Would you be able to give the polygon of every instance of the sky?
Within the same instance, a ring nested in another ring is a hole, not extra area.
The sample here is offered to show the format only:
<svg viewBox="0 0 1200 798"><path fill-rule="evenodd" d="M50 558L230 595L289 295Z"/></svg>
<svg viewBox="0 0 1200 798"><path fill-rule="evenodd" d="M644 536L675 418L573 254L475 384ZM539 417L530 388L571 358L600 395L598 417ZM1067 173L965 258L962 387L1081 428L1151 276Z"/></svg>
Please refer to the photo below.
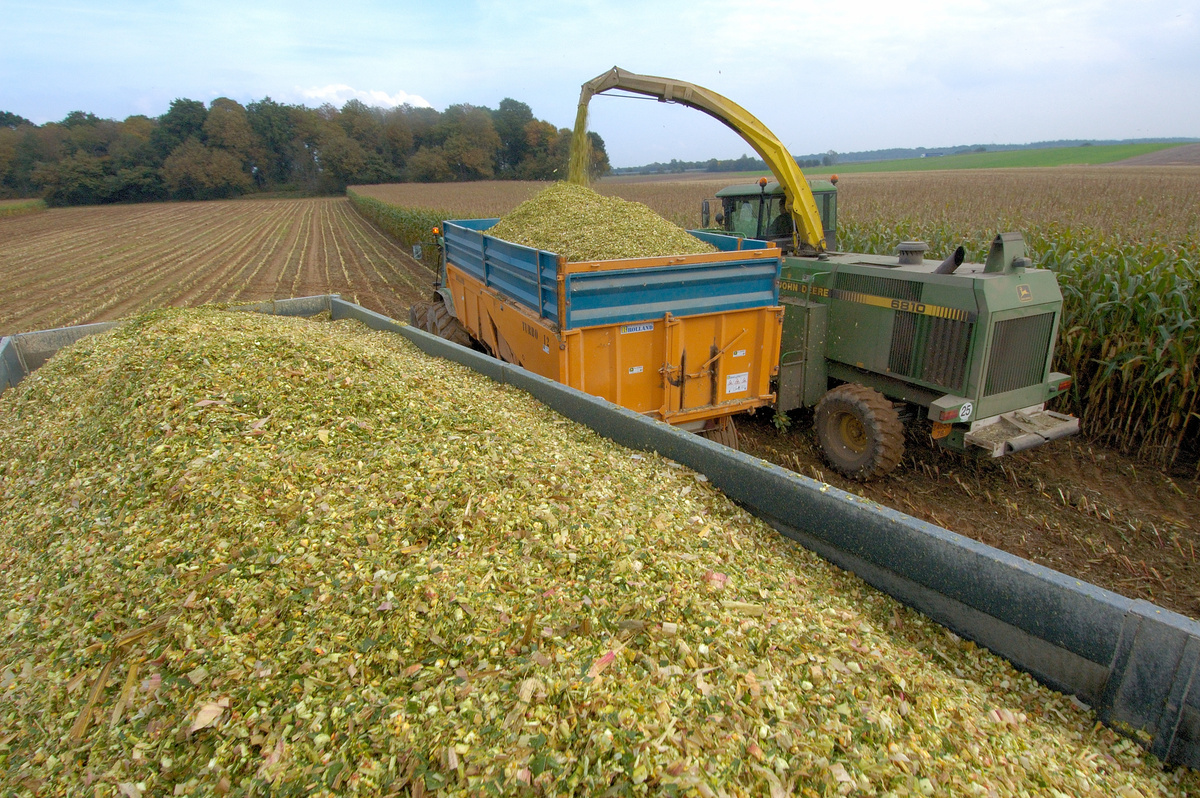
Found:
<svg viewBox="0 0 1200 798"><path fill-rule="evenodd" d="M429 105L439 110L461 102L493 108L506 96L528 103L536 117L571 128L581 85L612 67L684 80L723 94L761 119L794 154L1055 140L1200 136L1200 4L1195 0L1095 0L1091 2L988 0L867 2L863 0L648 0L470 1L242 0L0 0L0 108L42 124L81 109L105 118L163 114L175 98L209 101L222 96L246 103L269 96L276 101L314 106L357 98L372 106ZM736 134L697 111L644 99L600 95L590 103L590 128L603 137L613 166L633 166L655 161L733 158L753 152Z"/></svg>

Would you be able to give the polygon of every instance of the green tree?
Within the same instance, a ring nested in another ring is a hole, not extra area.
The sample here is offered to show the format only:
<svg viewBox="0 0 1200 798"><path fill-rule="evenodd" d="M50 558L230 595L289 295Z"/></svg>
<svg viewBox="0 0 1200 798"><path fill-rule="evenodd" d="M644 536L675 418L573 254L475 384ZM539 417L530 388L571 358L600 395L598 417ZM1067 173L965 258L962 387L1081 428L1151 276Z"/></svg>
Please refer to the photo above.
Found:
<svg viewBox="0 0 1200 798"><path fill-rule="evenodd" d="M454 176L453 172L442 149L436 146L422 146L408 159L406 173L407 180L413 182L442 182L452 180Z"/></svg>
<svg viewBox="0 0 1200 798"><path fill-rule="evenodd" d="M165 158L188 139L194 137L203 142L203 126L207 118L208 111L203 102L186 99L175 99L171 104L167 113L159 117L159 123L152 136L152 143L160 157Z"/></svg>
<svg viewBox="0 0 1200 798"><path fill-rule="evenodd" d="M361 148L363 155L363 162L354 173L345 175L346 183L374 183L391 182L399 179L400 172L393 155L393 147L386 134L384 121L387 117L382 109L369 107L358 100L350 100L342 108L336 121L349 139Z"/></svg>
<svg viewBox="0 0 1200 798"><path fill-rule="evenodd" d="M414 152L414 139L412 127L408 114L405 109L410 106L398 107L384 113L381 128L385 149L385 156L395 171L402 170L408 158Z"/></svg>
<svg viewBox="0 0 1200 798"><path fill-rule="evenodd" d="M356 182L365 182L360 175L367 169L368 159L367 154L362 146L335 126L330 126L322 139L318 152L318 157L321 168L321 189L332 192L343 191L348 184Z"/></svg>
<svg viewBox="0 0 1200 798"><path fill-rule="evenodd" d="M0 128L6 128L15 129L23 125L30 126L34 125L31 121L14 113L6 111L0 111Z"/></svg>
<svg viewBox="0 0 1200 798"><path fill-rule="evenodd" d="M68 129L56 123L48 123L41 126L20 127L17 131L18 138L10 172L13 186L17 195L26 197L39 195L42 191L42 185L34 176L34 172L40 165L55 164L63 158L66 151L65 143L69 135Z"/></svg>
<svg viewBox="0 0 1200 798"><path fill-rule="evenodd" d="M347 136L357 142L365 151L382 153L384 145L383 129L380 110L365 105L361 100L353 99L344 104L336 120Z"/></svg>
<svg viewBox="0 0 1200 798"><path fill-rule="evenodd" d="M526 104L510 98L504 98L500 103L497 110L492 113L493 123L500 140L500 147L498 152L497 177L514 177L519 164L526 156L529 150L524 127L534 120L530 107Z"/></svg>
<svg viewBox="0 0 1200 798"><path fill-rule="evenodd" d="M33 170L32 178L42 186L42 195L48 204L55 206L93 204L109 201L105 183L106 175L103 161L95 156L82 152L62 159L55 163L42 163Z"/></svg>
<svg viewBox="0 0 1200 798"><path fill-rule="evenodd" d="M594 180L608 174L611 170L604 142L598 133L589 130L587 134L590 141L589 179Z"/></svg>
<svg viewBox="0 0 1200 798"><path fill-rule="evenodd" d="M89 112L79 111L74 111L69 113L60 123L63 127L72 128L79 126L96 126L101 120L93 114Z"/></svg>
<svg viewBox="0 0 1200 798"><path fill-rule="evenodd" d="M0 198L9 198L19 196L16 189L14 170L16 159L17 147L20 135L14 127L0 125Z"/></svg>
<svg viewBox="0 0 1200 798"><path fill-rule="evenodd" d="M233 100L221 97L212 101L201 129L207 145L225 150L244 161L248 159L255 144L255 134L248 121L245 107Z"/></svg>
<svg viewBox="0 0 1200 798"><path fill-rule="evenodd" d="M104 193L108 202L144 202L168 199L168 193L159 170L147 165L135 165L130 167L121 169L107 177L104 182Z"/></svg>
<svg viewBox="0 0 1200 798"><path fill-rule="evenodd" d="M566 180L571 136L571 130L557 128L548 122L535 119L526 124L524 132L526 143L526 154L515 170L515 178L525 180Z"/></svg>
<svg viewBox="0 0 1200 798"><path fill-rule="evenodd" d="M404 105L401 109L409 123L413 138L413 147L418 149L423 146L439 145L445 141L445 130L440 126L441 114L432 108Z"/></svg>
<svg viewBox="0 0 1200 798"><path fill-rule="evenodd" d="M112 162L112 169L116 171L144 166L152 168L155 161L155 153L150 141L156 122L143 115L135 115L127 118L118 125L116 137L109 143L107 150Z"/></svg>
<svg viewBox="0 0 1200 798"><path fill-rule="evenodd" d="M186 140L166 158L161 169L163 181L172 196L178 199L215 199L231 197L250 191L253 187L251 179L242 169L242 165L235 155L225 150L207 147L194 137Z"/></svg>
<svg viewBox="0 0 1200 798"><path fill-rule="evenodd" d="M247 120L256 137L254 160L266 184L275 186L288 184L293 181L298 153L303 153L303 143L297 140L296 115L291 107L275 102L269 96L260 101L251 103L246 108Z"/></svg>
<svg viewBox="0 0 1200 798"><path fill-rule="evenodd" d="M500 140L488 110L467 104L451 105L443 114L439 127L445 135L442 150L455 179L461 181L491 179L494 174L497 155L500 148Z"/></svg>

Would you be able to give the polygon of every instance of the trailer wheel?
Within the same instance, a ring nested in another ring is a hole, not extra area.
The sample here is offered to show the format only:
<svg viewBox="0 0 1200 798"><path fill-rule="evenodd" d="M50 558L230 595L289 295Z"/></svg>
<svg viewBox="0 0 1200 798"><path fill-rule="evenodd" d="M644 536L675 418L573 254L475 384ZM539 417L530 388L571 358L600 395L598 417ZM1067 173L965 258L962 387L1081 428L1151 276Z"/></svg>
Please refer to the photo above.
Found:
<svg viewBox="0 0 1200 798"><path fill-rule="evenodd" d="M432 303L428 301L417 301L412 304L409 309L409 325L422 329L426 329L426 319Z"/></svg>
<svg viewBox="0 0 1200 798"><path fill-rule="evenodd" d="M826 458L835 469L844 475L861 481L865 481L888 474L901 460L904 446L904 429L897 412L891 403L877 391L858 384L843 384L827 392L818 404L815 413L815 427L820 444Z"/></svg>
<svg viewBox="0 0 1200 798"><path fill-rule="evenodd" d="M717 425L710 429L706 429L701 433L708 439L737 451L739 447L738 433L733 419L730 415L717 420Z"/></svg>
<svg viewBox="0 0 1200 798"><path fill-rule="evenodd" d="M443 301L438 301L433 303L427 315L429 331L447 340L468 348L472 346L472 340L466 328L450 312Z"/></svg>

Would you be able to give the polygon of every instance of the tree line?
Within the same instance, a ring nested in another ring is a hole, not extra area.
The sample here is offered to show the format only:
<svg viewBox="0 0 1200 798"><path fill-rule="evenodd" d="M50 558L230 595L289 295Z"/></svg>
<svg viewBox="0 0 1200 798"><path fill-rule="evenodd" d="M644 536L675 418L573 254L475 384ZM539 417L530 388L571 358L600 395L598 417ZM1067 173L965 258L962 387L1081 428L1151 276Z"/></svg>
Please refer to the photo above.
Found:
<svg viewBox="0 0 1200 798"><path fill-rule="evenodd" d="M763 171L768 168L762 159L743 154L740 158L725 160L713 158L706 161L681 161L673 158L669 163L655 162L637 167L623 167L610 170L615 174L675 174L693 171L700 171L713 173ZM801 168L809 168L832 164L831 154L836 161L836 153L831 152L825 156L818 158L794 158Z"/></svg>
<svg viewBox="0 0 1200 798"><path fill-rule="evenodd" d="M496 109L466 104L451 105L444 111L407 105L384 110L352 99L339 109L329 104L316 108L278 103L269 97L244 105L224 97L208 103L177 98L166 113L155 118L137 114L119 122L76 110L61 121L37 125L11 112L0 111L0 198L41 197L54 206L144 201L218 199L265 191L316 194L341 193L347 185L392 182L436 182L502 179L543 180L566 179L572 131L535 118L527 104L506 97ZM589 132L592 146L591 174L597 177L610 171L602 138Z"/></svg>

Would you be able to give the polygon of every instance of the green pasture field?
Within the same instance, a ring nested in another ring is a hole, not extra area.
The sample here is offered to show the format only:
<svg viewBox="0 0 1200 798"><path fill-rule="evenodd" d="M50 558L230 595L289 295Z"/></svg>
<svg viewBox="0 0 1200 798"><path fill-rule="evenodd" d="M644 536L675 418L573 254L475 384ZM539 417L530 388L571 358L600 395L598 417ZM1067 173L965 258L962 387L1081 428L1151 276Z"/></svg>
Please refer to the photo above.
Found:
<svg viewBox="0 0 1200 798"><path fill-rule="evenodd" d="M944 170L1098 165L1112 163L1177 146L1180 144L1149 143L1139 144L1104 145L971 153L943 156L848 164L807 169L804 173L811 176L832 174L907 171L929 171Z"/></svg>

